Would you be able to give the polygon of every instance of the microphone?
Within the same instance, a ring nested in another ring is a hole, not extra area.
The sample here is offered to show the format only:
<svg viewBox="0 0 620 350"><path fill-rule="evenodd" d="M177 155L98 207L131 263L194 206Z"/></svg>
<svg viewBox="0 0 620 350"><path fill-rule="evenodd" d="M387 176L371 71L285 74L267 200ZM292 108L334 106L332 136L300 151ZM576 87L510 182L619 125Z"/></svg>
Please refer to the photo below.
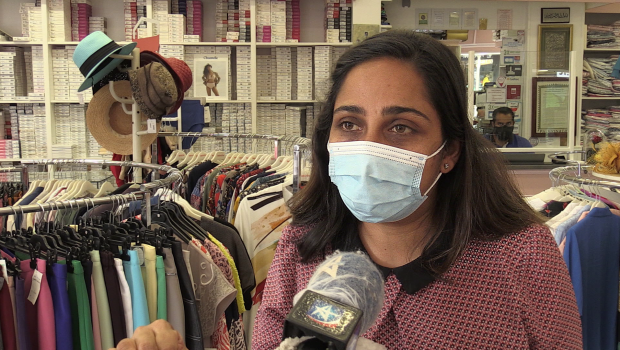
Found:
<svg viewBox="0 0 620 350"><path fill-rule="evenodd" d="M317 349L342 350L351 350L356 348L358 337L372 326L382 307L384 299L384 282L382 274L366 254L361 252L342 252L336 251L317 267L306 288L295 295L293 308L285 320L283 339L307 337L295 348L311 350Z"/></svg>

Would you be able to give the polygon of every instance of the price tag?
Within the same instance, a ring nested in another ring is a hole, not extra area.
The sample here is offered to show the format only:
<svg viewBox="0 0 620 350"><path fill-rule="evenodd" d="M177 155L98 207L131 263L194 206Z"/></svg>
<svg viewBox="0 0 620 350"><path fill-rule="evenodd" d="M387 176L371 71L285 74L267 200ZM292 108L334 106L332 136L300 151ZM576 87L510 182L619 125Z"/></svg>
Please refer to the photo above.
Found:
<svg viewBox="0 0 620 350"><path fill-rule="evenodd" d="M0 269L2 272L2 276L0 276L0 277L4 277L4 278L8 277L8 273L7 269L6 260L2 259L0 259ZM0 284L0 288L1 290L1 286Z"/></svg>
<svg viewBox="0 0 620 350"><path fill-rule="evenodd" d="M156 126L156 120L154 119L148 119L147 122L147 133L157 133Z"/></svg>
<svg viewBox="0 0 620 350"><path fill-rule="evenodd" d="M141 267L145 266L145 258L144 247L142 246L135 246L131 248L133 249L132 250L136 251L138 256L138 263Z"/></svg>
<svg viewBox="0 0 620 350"><path fill-rule="evenodd" d="M34 305L35 304L40 292L40 287L42 279L42 273L37 270L35 270L32 278L32 282L30 291L27 299Z"/></svg>
<svg viewBox="0 0 620 350"><path fill-rule="evenodd" d="M84 94L82 93L77 93L78 99L79 104L83 105L85 104L84 99Z"/></svg>

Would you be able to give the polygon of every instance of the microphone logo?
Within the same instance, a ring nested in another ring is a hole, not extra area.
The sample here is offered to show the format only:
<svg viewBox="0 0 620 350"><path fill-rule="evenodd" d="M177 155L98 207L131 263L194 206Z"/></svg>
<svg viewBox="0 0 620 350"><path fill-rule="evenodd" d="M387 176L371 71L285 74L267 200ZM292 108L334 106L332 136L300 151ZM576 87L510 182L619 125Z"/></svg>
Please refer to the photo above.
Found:
<svg viewBox="0 0 620 350"><path fill-rule="evenodd" d="M316 299L312 304L308 310L306 314L307 318L322 327L335 329L341 324L342 317L345 312L340 308L321 299Z"/></svg>

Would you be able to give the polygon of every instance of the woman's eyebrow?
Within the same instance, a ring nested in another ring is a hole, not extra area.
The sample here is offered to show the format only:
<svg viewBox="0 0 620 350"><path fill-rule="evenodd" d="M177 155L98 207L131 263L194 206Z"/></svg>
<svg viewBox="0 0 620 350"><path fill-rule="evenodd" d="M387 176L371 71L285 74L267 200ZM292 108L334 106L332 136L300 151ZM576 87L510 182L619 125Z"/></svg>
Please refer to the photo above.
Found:
<svg viewBox="0 0 620 350"><path fill-rule="evenodd" d="M364 109L358 106L354 105L346 105L335 108L333 112L334 114L338 112L349 112L355 114L361 115L365 115L366 113Z"/></svg>
<svg viewBox="0 0 620 350"><path fill-rule="evenodd" d="M399 106L388 106L383 109L382 113L384 116L387 115L395 115L403 113L412 113L424 118L430 121L430 119L427 115L416 109L415 108Z"/></svg>

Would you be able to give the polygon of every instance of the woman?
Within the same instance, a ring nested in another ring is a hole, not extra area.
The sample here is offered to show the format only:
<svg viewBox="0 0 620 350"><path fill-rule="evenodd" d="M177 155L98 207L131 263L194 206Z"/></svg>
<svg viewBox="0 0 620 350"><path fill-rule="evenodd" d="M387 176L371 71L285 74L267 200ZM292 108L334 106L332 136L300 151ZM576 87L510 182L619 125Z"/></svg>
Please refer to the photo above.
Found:
<svg viewBox="0 0 620 350"><path fill-rule="evenodd" d="M456 57L439 42L427 36L399 31L389 31L375 36L348 50L339 60L332 75L333 84L313 135L313 169L308 185L291 201L292 225L283 232L268 277L252 338L254 350L273 350L280 342L285 317L292 307L293 296L306 286L317 265L333 250L365 250L385 276L385 299L382 310L375 323L363 336L390 349L423 349L486 348L517 349L540 348L581 349L580 319L568 272L551 235L535 212L523 201L498 152L473 129L468 119L464 76ZM368 75L387 77L368 85Z"/></svg>
<svg viewBox="0 0 620 350"><path fill-rule="evenodd" d="M219 96L219 93L217 89L217 85L221 79L218 73L214 72L212 69L212 65L208 64L204 67L202 79L203 83L206 87L207 93L210 97L212 93L216 96Z"/></svg>

